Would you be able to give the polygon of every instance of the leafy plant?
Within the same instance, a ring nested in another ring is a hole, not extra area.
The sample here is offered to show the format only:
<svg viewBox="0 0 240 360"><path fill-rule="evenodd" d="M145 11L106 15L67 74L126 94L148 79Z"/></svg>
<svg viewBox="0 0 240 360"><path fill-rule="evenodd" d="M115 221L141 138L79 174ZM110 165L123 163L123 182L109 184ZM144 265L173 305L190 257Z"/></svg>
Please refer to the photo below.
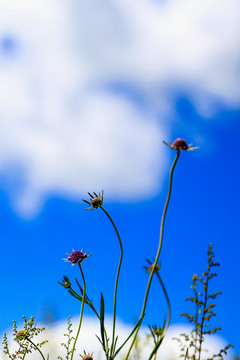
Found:
<svg viewBox="0 0 240 360"><path fill-rule="evenodd" d="M181 315L187 318L187 319L194 327L190 334L182 334L180 335L183 340L175 339L179 341L181 348L181 357L185 359L201 360L205 338L206 335L212 335L221 330L220 326L211 328L210 323L211 319L216 315L213 310L215 307L215 299L222 293L219 291L211 293L210 290L210 283L213 278L218 276L214 269L221 265L213 261L214 255L212 248L214 244L210 243L207 253L208 257L207 269L201 276L193 275L191 288L193 291L193 296L185 299L191 302L195 305L194 315L184 312ZM226 351L234 345L227 345L217 353L208 358L208 360L219 359L223 359L223 355L228 353Z"/></svg>

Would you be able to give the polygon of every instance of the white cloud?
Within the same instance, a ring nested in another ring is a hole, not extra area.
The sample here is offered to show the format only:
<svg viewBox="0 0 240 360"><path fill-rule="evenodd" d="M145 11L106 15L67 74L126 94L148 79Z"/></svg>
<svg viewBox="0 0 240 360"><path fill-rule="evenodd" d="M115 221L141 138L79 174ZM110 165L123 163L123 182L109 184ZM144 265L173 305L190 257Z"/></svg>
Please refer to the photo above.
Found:
<svg viewBox="0 0 240 360"><path fill-rule="evenodd" d="M168 157L161 143L162 139L169 139L172 124L168 121L174 105L170 89L187 89L195 104L205 115L211 113L215 98L230 107L237 107L240 103L239 70L240 4L238 0L170 0L162 2L141 0L109 0L100 4L98 0L62 1L21 1L21 7L17 0L0 1L0 120L1 124L0 143L0 172L7 181L6 186L18 211L24 214L32 214L39 209L46 196L53 193L72 198L81 198L84 192L105 189L110 198L133 200L150 197L160 188ZM130 96L110 91L107 85L121 83L125 88L134 87L145 100L145 104L140 109Z"/></svg>
<svg viewBox="0 0 240 360"><path fill-rule="evenodd" d="M105 357L100 344L95 335L99 335L99 322L90 317L85 317L81 329L77 345L77 350L76 354L83 354L84 349L88 353L94 352L94 360L104 360ZM47 326L45 331L40 334L38 341L48 339L48 343L41 348L44 354L49 354L51 359L56 359L58 355L65 356L66 350L60 346L61 342L66 342L67 338L62 335L66 332L67 327L65 322L60 322L51 326ZM181 333L188 333L192 330L190 327L183 324L178 324L170 327L160 348L158 354L158 360L179 360L180 356L180 349L177 341L172 339L175 337L179 338ZM208 359L211 355L216 354L227 345L224 339L216 335L209 337L204 343L202 355L202 360ZM148 327L143 327L139 333L139 337L140 341L139 346L139 356L138 360L147 360L153 348L151 340L147 339L146 335L150 333ZM118 343L119 347L131 332L133 328L131 326L117 320L116 336L117 334L119 336ZM76 318L72 320L73 324L73 330L72 337L76 333L78 326L78 319ZM38 360L38 355L35 351L30 355L28 355L29 360ZM106 326L109 337L111 333L111 321L107 319ZM224 358L228 360L232 359L233 354L230 350ZM128 349L128 344L123 349L121 355L125 354ZM17 349L15 342L14 344L11 344L11 349ZM11 335L9 335L10 340Z"/></svg>

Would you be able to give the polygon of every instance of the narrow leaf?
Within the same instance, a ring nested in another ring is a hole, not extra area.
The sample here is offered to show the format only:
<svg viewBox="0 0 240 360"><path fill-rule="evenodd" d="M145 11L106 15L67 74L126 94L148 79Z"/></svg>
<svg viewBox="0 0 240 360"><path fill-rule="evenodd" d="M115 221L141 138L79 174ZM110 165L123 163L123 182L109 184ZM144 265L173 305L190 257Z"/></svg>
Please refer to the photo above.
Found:
<svg viewBox="0 0 240 360"><path fill-rule="evenodd" d="M118 349L114 355L114 357L118 354L123 347L131 337L137 329L141 323L145 314L140 318L140 319L130 334L124 342Z"/></svg>
<svg viewBox="0 0 240 360"><path fill-rule="evenodd" d="M102 341L102 344L105 350L105 345L104 328L104 311L105 313L104 304L104 300L103 295L101 292L101 297L100 314L100 329Z"/></svg>

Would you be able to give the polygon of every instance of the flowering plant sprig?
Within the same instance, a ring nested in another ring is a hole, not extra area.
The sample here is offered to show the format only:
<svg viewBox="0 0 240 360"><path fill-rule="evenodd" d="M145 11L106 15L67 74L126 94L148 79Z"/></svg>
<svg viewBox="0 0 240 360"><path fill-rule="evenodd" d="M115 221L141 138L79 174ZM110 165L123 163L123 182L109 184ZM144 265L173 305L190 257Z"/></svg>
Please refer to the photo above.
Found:
<svg viewBox="0 0 240 360"><path fill-rule="evenodd" d="M187 143L184 139L180 138L177 138L173 143L171 142L167 142L163 141L163 143L169 147L170 149L175 150L179 150L192 151L200 148L198 147L192 147L193 144L187 144Z"/></svg>
<svg viewBox="0 0 240 360"><path fill-rule="evenodd" d="M92 193L95 195L92 195L89 191L88 194L91 199L91 201L85 200L83 198L83 201L89 205L90 205L90 207L85 209L88 210L96 210L97 208L102 206L103 202L103 197L104 193L102 189L102 194L98 194L95 192Z"/></svg>
<svg viewBox="0 0 240 360"><path fill-rule="evenodd" d="M76 349L76 343L78 339L81 327L83 315L83 311L85 302L86 286L86 283L81 264L86 258L90 256L91 255L87 255L87 253L83 253L81 249L81 251L77 250L72 250L74 251L70 254L66 254L69 255L67 259L62 259L66 262L71 262L73 266L74 265L77 263L79 267L81 275L83 282L83 286L82 301L80 313L79 324L76 336L74 342L73 347L71 351L71 359L69 360L73 360L74 352ZM67 281L67 285L69 285L68 283Z"/></svg>
<svg viewBox="0 0 240 360"><path fill-rule="evenodd" d="M18 358L24 360L27 354L32 353L34 350L39 352L43 360L45 360L45 357L40 349L43 345L47 343L47 339L38 343L33 342L33 338L42 332L46 328L42 327L42 328L38 327L34 320L32 315L29 320L23 315L24 322L22 330L17 330L17 326L16 321L13 321L13 331L14 341L18 342L19 348L14 352L16 353L11 354L9 349L7 335L4 333L2 342L4 346L2 351L7 355L9 359L14 360ZM47 359L48 360L48 356Z"/></svg>
<svg viewBox="0 0 240 360"><path fill-rule="evenodd" d="M76 264L77 263L81 264L80 263L91 255L87 255L87 251L86 253L81 252L83 251L75 250L73 248L73 252L70 254L67 253L68 257L69 258L65 258L61 259L64 260L66 262L71 262L72 264L72 266Z"/></svg>
<svg viewBox="0 0 240 360"><path fill-rule="evenodd" d="M194 329L188 334L180 334L184 341L178 338L173 338L178 341L180 345L182 354L179 356L187 360L201 360L202 353L202 349L205 339L205 335L212 335L221 330L222 329L218 326L211 329L210 324L211 319L216 315L213 310L215 306L214 300L222 293L219 291L210 293L210 282L217 274L214 269L220 266L220 264L213 261L214 255L212 248L213 244L210 242L207 253L208 257L207 268L201 276L194 274L192 278L192 283L191 288L195 295L187 298L184 300L192 302L195 306L194 314L190 314L184 311L181 315L187 318L188 322L194 325ZM222 349L216 354L208 358L208 360L219 359L224 359L222 355L226 355L228 350L234 346L229 344Z"/></svg>

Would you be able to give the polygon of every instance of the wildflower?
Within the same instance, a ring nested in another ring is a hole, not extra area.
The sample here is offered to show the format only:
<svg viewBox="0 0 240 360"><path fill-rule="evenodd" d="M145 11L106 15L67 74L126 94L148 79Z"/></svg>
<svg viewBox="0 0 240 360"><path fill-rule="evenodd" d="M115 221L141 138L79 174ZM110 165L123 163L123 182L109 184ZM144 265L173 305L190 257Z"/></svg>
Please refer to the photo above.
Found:
<svg viewBox="0 0 240 360"><path fill-rule="evenodd" d="M66 254L69 255L67 259L62 259L65 260L67 262L72 262L73 265L77 263L81 263L82 261L88 257L88 255L87 254L82 252L82 251L77 250L73 250L72 254Z"/></svg>
<svg viewBox="0 0 240 360"><path fill-rule="evenodd" d="M184 139L180 138L178 138L172 143L170 142L168 143L164 141L163 142L169 147L174 150L178 150L179 151L184 150L188 151L198 149L198 147L192 147L192 144L187 144L187 143Z"/></svg>
<svg viewBox="0 0 240 360"><path fill-rule="evenodd" d="M93 360L93 357L91 355L87 354L81 359L84 360Z"/></svg>
<svg viewBox="0 0 240 360"><path fill-rule="evenodd" d="M90 193L88 191L89 196L91 197L91 201L83 200L85 202L89 205L91 206L85 210L92 210L96 209L102 205L103 203L103 191L102 189L102 194L98 194L94 192L92 193L96 196L94 196Z"/></svg>
<svg viewBox="0 0 240 360"><path fill-rule="evenodd" d="M84 353L84 355L82 355L84 356L80 355L82 358L82 360L93 360L93 352L90 356L90 354L86 354L85 350Z"/></svg>
<svg viewBox="0 0 240 360"><path fill-rule="evenodd" d="M145 260L149 263L150 266L143 266L144 270L145 269L150 273L152 272L154 265L154 261L153 263L148 259ZM157 263L155 266L154 272L157 273L160 269L161 266L159 266L161 265Z"/></svg>
<svg viewBox="0 0 240 360"><path fill-rule="evenodd" d="M69 289L71 287L71 283L67 276L64 275L63 278L62 282L60 282L58 281L59 284L63 286L65 287L63 288Z"/></svg>

